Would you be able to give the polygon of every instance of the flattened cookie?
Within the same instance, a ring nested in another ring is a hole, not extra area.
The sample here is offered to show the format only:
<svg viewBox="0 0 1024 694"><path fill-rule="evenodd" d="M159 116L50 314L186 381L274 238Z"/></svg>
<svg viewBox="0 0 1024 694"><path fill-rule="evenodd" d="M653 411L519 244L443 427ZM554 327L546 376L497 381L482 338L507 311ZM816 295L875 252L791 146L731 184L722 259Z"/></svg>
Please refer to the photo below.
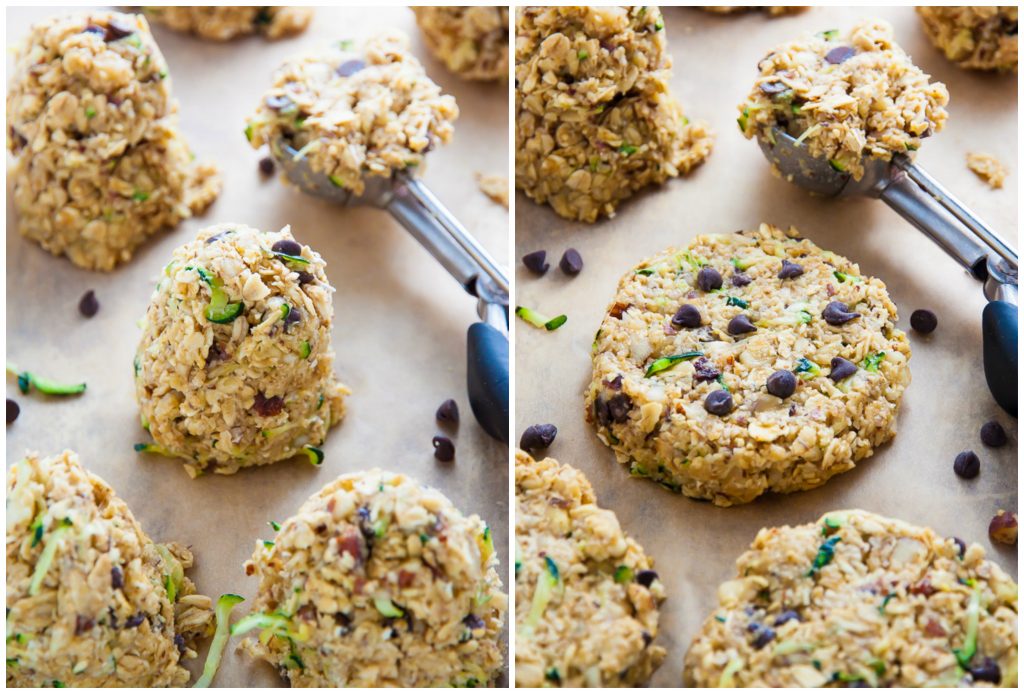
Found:
<svg viewBox="0 0 1024 694"><path fill-rule="evenodd" d="M921 17L925 31L934 45L941 50L948 59L966 69L1009 71L1018 72L1018 20L1019 8L1015 6L950 6L944 7L920 6L915 9Z"/></svg>
<svg viewBox="0 0 1024 694"><path fill-rule="evenodd" d="M904 333L895 327L897 312L881 280L861 275L857 265L789 232L762 223L759 230L697 237L686 250L670 249L647 260L623 277L594 342L593 379L586 393L586 417L634 476L651 478L669 489L723 506L748 502L767 491L786 492L812 488L849 469L893 437L901 394L910 381L910 349Z"/></svg>
<svg viewBox="0 0 1024 694"><path fill-rule="evenodd" d="M435 7L426 6L411 8L432 53L453 72L467 79L488 81L507 80L509 64L509 11L507 7L478 6L474 7L445 6Z"/></svg>
<svg viewBox="0 0 1024 694"><path fill-rule="evenodd" d="M905 687L1017 686L1017 585L974 544L967 547L958 539L938 537L934 531L859 510L831 512L812 524L760 530L750 549L737 560L737 577L719 586L717 610L707 619L685 658L684 681L691 687L813 687L836 686Z"/></svg>
<svg viewBox="0 0 1024 694"><path fill-rule="evenodd" d="M516 687L560 686L585 687L637 686L647 681L663 660L666 651L653 643L658 631L659 605L664 600L664 589L653 567L653 560L620 527L614 512L599 507L590 483L580 471L549 458L537 461L520 450L516 457Z"/></svg>

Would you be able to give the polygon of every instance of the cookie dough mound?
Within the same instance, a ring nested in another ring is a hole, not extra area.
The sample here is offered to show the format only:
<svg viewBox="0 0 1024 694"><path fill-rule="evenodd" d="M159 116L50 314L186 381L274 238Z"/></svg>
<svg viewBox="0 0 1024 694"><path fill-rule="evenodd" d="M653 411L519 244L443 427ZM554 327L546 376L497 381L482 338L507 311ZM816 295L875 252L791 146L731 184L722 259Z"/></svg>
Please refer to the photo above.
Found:
<svg viewBox="0 0 1024 694"><path fill-rule="evenodd" d="M109 12L85 12L48 20L34 26L16 54L14 74L8 93L9 150L15 157L11 178L20 231L56 255L66 255L74 264L90 269L108 270L131 257L133 250L150 235L204 209L218 195L220 183L212 166L196 163L177 127L177 104L171 97L167 66L150 33L145 17Z"/></svg>
<svg viewBox="0 0 1024 694"><path fill-rule="evenodd" d="M1018 6L958 6L936 7L916 7L926 32L933 44L943 52L947 58L964 68L981 70L1018 71Z"/></svg>
<svg viewBox="0 0 1024 694"><path fill-rule="evenodd" d="M198 593L184 571L192 565L192 552L177 543L155 544L144 532L123 500L102 480L85 470L74 451L67 451L47 459L31 453L8 470L6 575L7 605L6 683L8 687L181 687L189 681L189 673L179 661L196 657L196 640L213 633L211 599Z"/></svg>
<svg viewBox="0 0 1024 694"><path fill-rule="evenodd" d="M968 168L989 185L993 189L1001 189L1009 173L1007 167L996 157L989 154L972 152L967 154L966 160Z"/></svg>
<svg viewBox="0 0 1024 694"><path fill-rule="evenodd" d="M326 278L324 261L313 249L295 242L288 227L276 232L266 232L230 222L203 229L196 239L176 249L155 290L143 322L143 334L135 358L135 384L143 424L157 444L138 448L190 460L185 466L191 477L208 470L229 475L244 467L267 464L305 453L317 465L322 459L321 446L329 429L343 417L346 388L334 378L331 339L333 289Z"/></svg>
<svg viewBox="0 0 1024 694"><path fill-rule="evenodd" d="M651 478L671 490L723 506L748 502L767 491L789 492L817 487L835 475L848 470L894 436L899 399L910 380L908 340L896 326L897 314L881 280L861 275L857 265L789 232L762 223L759 230L697 237L685 250L670 249L647 260L623 277L594 342L593 379L586 393L586 418L633 476ZM793 386L790 394L775 386L769 393L767 383L774 372L788 372L775 377ZM832 365L837 357L852 363Z"/></svg>
<svg viewBox="0 0 1024 694"><path fill-rule="evenodd" d="M508 8L487 6L465 7L446 6L442 7L413 7L417 22L433 54L453 72L467 79L495 81L508 79L509 57L508 39L509 21Z"/></svg>
<svg viewBox="0 0 1024 694"><path fill-rule="evenodd" d="M773 17L781 16L800 13L809 8L806 6L705 6L701 8L706 11L718 14L734 14L752 11L762 11Z"/></svg>
<svg viewBox="0 0 1024 694"><path fill-rule="evenodd" d="M217 41L224 41L258 32L265 37L272 40L295 35L304 32L313 17L312 9L296 7L208 6L142 7L143 12L153 21L177 31L192 33L202 38Z"/></svg>
<svg viewBox="0 0 1024 694"><path fill-rule="evenodd" d="M266 638L245 640L242 648L277 667L292 687L377 687L490 686L501 672L503 658L499 640L507 607L489 528L477 515L465 516L441 493L418 484L406 476L375 470L340 477L306 501L295 516L282 523L273 543L259 542L244 571L260 581L251 615L234 627L236 633L259 627Z"/></svg>
<svg viewBox="0 0 1024 694"><path fill-rule="evenodd" d="M659 606L664 599L664 588L653 568L653 560L621 528L614 512L599 507L590 483L580 471L549 458L538 462L520 450L516 457L516 687L562 686L567 687L625 687L642 685L661 664L666 650L652 643L658 634Z"/></svg>
<svg viewBox="0 0 1024 694"><path fill-rule="evenodd" d="M709 156L713 139L706 122L690 122L669 92L671 69L662 16L657 7L523 7L516 9L515 186L538 203L547 203L564 218L592 222L601 216L613 216L617 205L643 188L688 172Z"/></svg>
<svg viewBox="0 0 1024 694"><path fill-rule="evenodd" d="M254 149L268 143L274 150L285 143L305 157L311 169L329 176L333 183L361 195L365 187L365 176L389 177L396 171L422 169L425 154L438 144L450 141L458 111L454 97L443 94L408 49L408 38L399 33L386 33L372 37L359 47L351 41L339 41L323 52L287 62L275 73L272 89L266 93L255 114L248 121L246 135Z"/></svg>
<svg viewBox="0 0 1024 694"><path fill-rule="evenodd" d="M934 531L858 510L827 513L817 523L760 530L750 549L737 560L737 578L719 586L717 610L706 620L685 658L684 680L689 687L816 687L839 686L898 687L1017 686L1017 586L1007 574L988 560L981 546L937 536Z"/></svg>
<svg viewBox="0 0 1024 694"><path fill-rule="evenodd" d="M835 169L849 172L857 181L864 175L863 157L889 160L895 154L917 151L923 139L941 130L947 118L948 91L943 83L929 81L929 76L913 64L909 56L894 42L892 26L882 20L870 20L855 26L847 38L840 38L835 31L824 32L784 44L767 54L758 64L760 74L748 99L740 105L739 126L745 137L773 141L772 128L778 128L801 141L812 156L827 158Z"/></svg>

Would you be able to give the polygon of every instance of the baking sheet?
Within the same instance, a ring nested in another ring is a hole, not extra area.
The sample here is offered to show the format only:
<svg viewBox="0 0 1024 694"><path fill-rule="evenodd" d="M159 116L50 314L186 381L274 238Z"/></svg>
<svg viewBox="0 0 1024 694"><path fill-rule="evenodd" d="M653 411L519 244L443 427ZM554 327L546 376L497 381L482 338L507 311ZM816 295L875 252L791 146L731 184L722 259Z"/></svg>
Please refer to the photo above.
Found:
<svg viewBox="0 0 1024 694"><path fill-rule="evenodd" d="M707 119L718 133L711 158L687 179L672 181L621 206L616 218L590 226L567 221L516 193L517 302L549 315L568 314L568 323L551 334L516 322L516 438L531 423L552 422L560 431L548 454L583 470L595 486L600 504L616 511L622 524L653 556L667 592L658 640L670 652L651 685L680 686L683 654L715 603L717 584L734 577L734 563L762 526L808 523L829 510L856 507L900 518L982 544L991 558L1017 577L1016 548L994 547L987 537L988 522L998 508L1017 510L1017 424L991 400L982 371L980 321L984 300L980 286L921 234L878 200L819 200L772 176L756 144L743 138L736 127L737 105L746 96L756 75L756 62L775 45L807 31L847 30L859 19L882 16L895 26L897 40L933 78L947 83L951 96L947 128L924 144L917 161L1017 248L1018 200L1016 77L967 73L947 62L927 41L911 8L815 8L798 16L770 19L757 13L719 18L694 9L662 7L674 66L673 88L691 119ZM804 236L859 263L863 272L883 278L900 312L899 325L911 335L913 381L905 393L895 440L857 467L816 490L782 496L770 495L750 504L724 509L673 494L648 481L631 479L583 419L582 394L590 379L590 345L620 277L639 261L671 245L684 246L696 235L753 228L761 221L796 226ZM1004 190L992 191L964 166L967 151L993 152L1012 169ZM962 481L951 471L955 454L969 447L981 456L982 472L974 481ZM1011 444L998 450L984 448L977 437L980 425L992 417L1003 423ZM928 339L909 332L909 315L916 308L930 308L938 314L939 329ZM539 280L517 261L524 253L546 248L553 269ZM578 278L567 278L556 267L566 247L578 248L586 266Z"/></svg>
<svg viewBox="0 0 1024 694"><path fill-rule="evenodd" d="M251 149L241 131L281 60L326 42L392 28L406 30L429 75L457 99L461 112L452 143L429 154L424 181L502 265L508 260L508 212L477 191L474 173L507 173L507 86L462 82L431 57L416 29L412 12L405 7L319 8L307 33L275 43L253 37L217 45L156 26L153 31L168 62L186 139L199 158L215 161L223 173L224 191L208 212L147 243L129 263L110 274L90 273L52 256L17 234L13 212L7 212L7 357L11 362L55 379L87 381L89 390L83 397L63 399L21 395L9 378L6 393L22 405L21 417L7 429L7 461L18 460L28 448L51 454L65 447L76 450L88 468L108 481L127 502L152 538L190 544L197 558L192 575L201 592L214 596L230 591L251 598L256 582L244 576L241 565L251 555L256 538L270 538L269 520L285 520L310 495L340 474L378 467L401 471L445 492L463 512L477 513L492 526L503 577L509 575L507 447L487 437L471 415L465 385L465 331L476 319L475 304L433 259L383 211L342 210L259 176L256 165L263 154ZM225 477L214 475L190 481L179 462L135 453L131 445L148 438L138 425L131 364L140 332L135 323L143 315L158 273L174 249L206 225L231 221L273 230L289 223L296 237L322 254L334 288L336 371L352 391L345 420L328 436L321 470L300 462L282 463ZM215 683L219 686L282 686L273 669L229 648ZM456 437L457 461L445 465L434 460L431 439L439 430L434 419L435 408L448 397L456 398L463 418ZM39 7L8 9L6 34L9 47L31 24L59 10ZM102 308L92 320L83 319L76 310L80 296L94 288ZM191 669L201 669L203 652Z"/></svg>

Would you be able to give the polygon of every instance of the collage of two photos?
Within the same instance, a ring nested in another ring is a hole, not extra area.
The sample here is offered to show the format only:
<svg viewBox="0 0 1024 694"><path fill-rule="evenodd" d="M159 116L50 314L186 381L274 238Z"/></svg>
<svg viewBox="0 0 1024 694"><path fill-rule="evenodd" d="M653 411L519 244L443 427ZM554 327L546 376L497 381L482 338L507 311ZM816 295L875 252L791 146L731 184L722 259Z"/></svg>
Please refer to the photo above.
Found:
<svg viewBox="0 0 1024 694"><path fill-rule="evenodd" d="M1017 687L1017 479L1018 7L366 5L295 6L6 6L7 144L7 597L6 682L9 687Z"/></svg>

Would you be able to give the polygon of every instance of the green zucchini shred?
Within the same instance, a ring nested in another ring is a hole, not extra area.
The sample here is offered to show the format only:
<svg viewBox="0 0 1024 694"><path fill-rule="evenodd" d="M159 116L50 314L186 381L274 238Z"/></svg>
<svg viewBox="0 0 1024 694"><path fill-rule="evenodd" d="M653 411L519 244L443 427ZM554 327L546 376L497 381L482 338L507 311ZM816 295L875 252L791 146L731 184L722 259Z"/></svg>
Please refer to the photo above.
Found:
<svg viewBox="0 0 1024 694"><path fill-rule="evenodd" d="M55 556L59 542L74 524L69 518L64 518L59 523L58 527L51 531L44 544L43 549L36 563L28 590L28 596L36 596L40 591L42 584Z"/></svg>
<svg viewBox="0 0 1024 694"><path fill-rule="evenodd" d="M834 535L821 544L812 565L807 574L809 577L813 575L832 561L835 553L835 546L842 538L838 535Z"/></svg>
<svg viewBox="0 0 1024 694"><path fill-rule="evenodd" d="M623 565L618 567L617 567L614 573L614 581L617 583L629 583L633 578L633 570L627 566Z"/></svg>
<svg viewBox="0 0 1024 694"><path fill-rule="evenodd" d="M886 354L884 351L866 357L861 363L861 368L870 372L878 372L880 364L885 358Z"/></svg>
<svg viewBox="0 0 1024 694"><path fill-rule="evenodd" d="M399 618L404 616L404 611L400 608L394 605L390 598L386 597L376 597L374 600L374 605L377 610L382 616L390 618Z"/></svg>
<svg viewBox="0 0 1024 694"><path fill-rule="evenodd" d="M86 383L70 384L63 384L27 371L19 372L15 366L9 363L6 366L7 372L16 376L18 388L24 394L28 394L33 387L43 394L52 395L75 395L86 391Z"/></svg>
<svg viewBox="0 0 1024 694"><path fill-rule="evenodd" d="M954 648L953 652L960 667L968 671L970 663L977 651L977 641L980 613L980 588L975 587L969 599L967 610L967 625L964 643L962 648Z"/></svg>
<svg viewBox="0 0 1024 694"><path fill-rule="evenodd" d="M820 375L821 371L819 366L804 357L797 358L797 360L794 372L802 379L806 380Z"/></svg>
<svg viewBox="0 0 1024 694"><path fill-rule="evenodd" d="M645 373L645 377L650 377L658 373L668 369L681 361L693 359L704 355L702 351L690 351L688 352L668 356L657 359L651 363Z"/></svg>
<svg viewBox="0 0 1024 694"><path fill-rule="evenodd" d="M206 688L211 685L219 666L230 635L230 613L238 603L244 602L244 598L238 595L229 593L219 596L215 608L216 627L201 677L194 683L193 688Z"/></svg>
<svg viewBox="0 0 1024 694"><path fill-rule="evenodd" d="M303 451L307 456L311 464L318 467L323 464L324 456L323 450L308 444L303 446Z"/></svg>
<svg viewBox="0 0 1024 694"><path fill-rule="evenodd" d="M523 320L534 327L541 328L551 331L555 330L567 322L567 316L563 314L552 318L550 318L538 312L523 306L518 306L514 313Z"/></svg>
<svg viewBox="0 0 1024 694"><path fill-rule="evenodd" d="M300 355L303 360L309 357L311 353L311 347L309 341L303 341L300 346Z"/></svg>

